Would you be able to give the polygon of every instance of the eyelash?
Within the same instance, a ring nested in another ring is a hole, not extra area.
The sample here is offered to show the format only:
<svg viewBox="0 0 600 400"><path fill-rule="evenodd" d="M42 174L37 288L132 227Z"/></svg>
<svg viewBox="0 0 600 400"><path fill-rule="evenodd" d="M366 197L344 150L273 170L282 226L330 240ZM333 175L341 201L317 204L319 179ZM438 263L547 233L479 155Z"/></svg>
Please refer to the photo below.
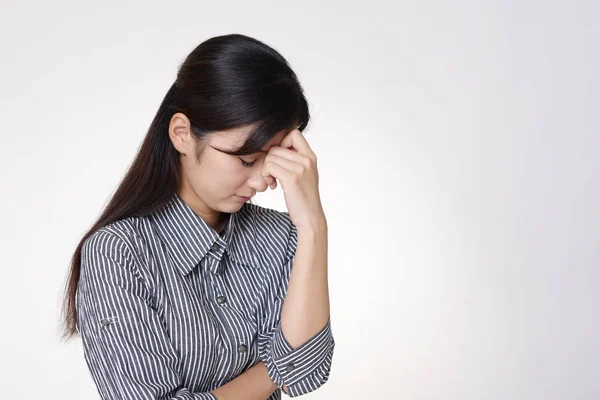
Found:
<svg viewBox="0 0 600 400"><path fill-rule="evenodd" d="M256 160L250 163L246 162L242 159L240 157L241 162L244 167L246 167L250 168L250 167L254 166L254 165L256 161Z"/></svg>

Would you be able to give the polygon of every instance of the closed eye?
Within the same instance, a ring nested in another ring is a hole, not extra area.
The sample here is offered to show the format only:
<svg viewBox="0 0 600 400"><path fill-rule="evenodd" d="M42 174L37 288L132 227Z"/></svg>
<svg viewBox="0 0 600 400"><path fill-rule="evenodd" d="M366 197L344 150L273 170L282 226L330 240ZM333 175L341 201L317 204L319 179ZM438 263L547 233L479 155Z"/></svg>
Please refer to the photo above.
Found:
<svg viewBox="0 0 600 400"><path fill-rule="evenodd" d="M256 161L257 160L255 160L251 162L247 162L240 158L241 162L244 167L249 167L247 168L254 166L254 165Z"/></svg>

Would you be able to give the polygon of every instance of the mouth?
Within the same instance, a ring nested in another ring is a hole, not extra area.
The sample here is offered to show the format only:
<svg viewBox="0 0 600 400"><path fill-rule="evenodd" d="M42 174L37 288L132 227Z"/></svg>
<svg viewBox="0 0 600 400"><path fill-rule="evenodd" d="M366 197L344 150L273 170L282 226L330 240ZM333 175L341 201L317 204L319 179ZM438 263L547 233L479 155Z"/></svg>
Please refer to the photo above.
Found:
<svg viewBox="0 0 600 400"><path fill-rule="evenodd" d="M235 195L236 198L240 201L245 202L251 199L250 197Z"/></svg>

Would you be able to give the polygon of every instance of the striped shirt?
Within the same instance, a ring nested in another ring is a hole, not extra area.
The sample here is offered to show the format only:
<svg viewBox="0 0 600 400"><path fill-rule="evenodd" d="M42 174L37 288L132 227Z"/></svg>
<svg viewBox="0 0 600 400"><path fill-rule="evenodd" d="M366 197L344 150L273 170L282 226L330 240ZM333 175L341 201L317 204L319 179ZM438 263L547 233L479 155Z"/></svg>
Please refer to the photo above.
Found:
<svg viewBox="0 0 600 400"><path fill-rule="evenodd" d="M281 399L281 388L285 384L291 398L316 390L328 380L335 345L329 319L321 330L300 347L293 348L283 335L280 324L281 307L286 294L297 243L297 231L288 214L245 202L238 212L229 214L225 230L220 234L195 213L176 193L166 208L149 216L125 218L104 226L89 237L82 247L81 273L76 295L77 329L81 336L85 360L102 400L172 399L185 400L217 399L210 391L222 386L258 362L265 362L269 376L278 387L267 400Z"/></svg>

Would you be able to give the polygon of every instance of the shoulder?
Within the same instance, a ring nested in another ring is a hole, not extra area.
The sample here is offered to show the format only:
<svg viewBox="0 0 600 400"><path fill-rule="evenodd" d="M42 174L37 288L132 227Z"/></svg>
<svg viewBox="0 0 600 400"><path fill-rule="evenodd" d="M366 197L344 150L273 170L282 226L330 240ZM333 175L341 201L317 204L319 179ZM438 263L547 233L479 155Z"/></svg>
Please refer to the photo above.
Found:
<svg viewBox="0 0 600 400"><path fill-rule="evenodd" d="M289 229L291 224L291 220L288 211L281 211L251 203L246 203L244 208L246 213L254 214L259 222L269 222L276 225L280 227Z"/></svg>
<svg viewBox="0 0 600 400"><path fill-rule="evenodd" d="M139 255L143 253L140 245L144 243L143 236L144 228L146 224L143 217L131 217L107 224L101 227L94 232L83 242L81 250L82 264L94 265L96 270L98 267L126 269L131 273L139 276Z"/></svg>
<svg viewBox="0 0 600 400"><path fill-rule="evenodd" d="M245 203L243 219L252 218L256 232L258 246L279 258L281 263L292 257L295 252L295 247L297 234L295 225L292 222L288 212L265 207L250 203Z"/></svg>
<svg viewBox="0 0 600 400"><path fill-rule="evenodd" d="M137 217L132 217L123 219L107 224L96 230L93 234L88 237L84 243L84 247L89 248L103 247L108 250L112 249L127 253L135 253L137 240L141 235L144 223L143 218Z"/></svg>
<svg viewBox="0 0 600 400"><path fill-rule="evenodd" d="M289 238L289 236L296 228L292 222L288 211L281 211L246 202L244 214L246 218L251 217L256 224L257 228L267 231L266 233L271 233L282 237Z"/></svg>
<svg viewBox="0 0 600 400"><path fill-rule="evenodd" d="M136 238L138 233L136 226L139 222L137 217L120 220L103 226L92 233L83 243L81 248L80 273L78 287L82 289L81 293L98 306L103 307L109 304L116 304L133 298L145 300L149 305L153 305L153 281L149 275L145 263L141 260Z"/></svg>

